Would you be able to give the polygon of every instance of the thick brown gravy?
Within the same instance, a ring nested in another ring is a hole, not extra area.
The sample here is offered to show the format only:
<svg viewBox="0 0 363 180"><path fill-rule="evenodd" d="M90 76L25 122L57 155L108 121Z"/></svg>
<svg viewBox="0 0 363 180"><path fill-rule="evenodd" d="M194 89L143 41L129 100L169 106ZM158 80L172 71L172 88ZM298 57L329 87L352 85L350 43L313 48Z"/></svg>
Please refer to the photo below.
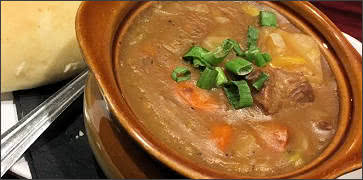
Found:
<svg viewBox="0 0 363 180"><path fill-rule="evenodd" d="M270 175L276 175L294 170L308 163L318 156L330 142L335 133L338 118L339 108L337 85L334 76L323 57L319 57L322 79L320 83L314 82L314 78L309 78L312 82L314 101L303 105L299 105L281 108L279 112L268 115L257 105L235 111L229 104L221 89L203 90L194 85L199 77L200 72L192 67L181 58L192 45L200 45L207 48L214 48L216 44L227 38L236 39L242 47L246 47L247 27L251 25L258 27L258 10L263 9L274 11L263 5L252 2L154 2L151 6L141 13L127 31L125 37L120 41L116 57L120 62L120 85L128 103L142 124L154 137L168 146L171 150L181 154L186 158L210 167L237 175L263 176ZM267 131L273 131L281 126L287 127L287 145L281 152L268 146L269 142L263 141L260 136ZM213 99L213 107L204 109L195 104L187 104L179 92L181 84L199 96ZM192 71L192 79L186 82L178 83L171 79L171 73L176 66L186 66ZM282 16L278 15L279 28L288 33L296 33L300 32ZM228 142L219 142L214 137L213 132L216 127L228 127L220 132L228 138ZM260 39L259 44L262 48L272 54L277 52L270 52L268 40ZM285 54L300 54L294 48L290 48ZM272 62L279 57L273 55ZM232 55L225 59L231 59Z"/></svg>

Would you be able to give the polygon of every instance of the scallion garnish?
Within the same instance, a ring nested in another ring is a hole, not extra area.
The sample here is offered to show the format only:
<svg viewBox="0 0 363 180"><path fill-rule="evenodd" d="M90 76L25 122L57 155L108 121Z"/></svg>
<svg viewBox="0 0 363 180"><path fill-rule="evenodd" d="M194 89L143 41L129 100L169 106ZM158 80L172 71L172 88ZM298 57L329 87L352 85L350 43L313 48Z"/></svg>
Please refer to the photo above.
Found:
<svg viewBox="0 0 363 180"><path fill-rule="evenodd" d="M176 67L173 71L171 76L173 77L171 78L177 82L185 81L191 79L191 74L190 70L186 69L188 68L182 67Z"/></svg>
<svg viewBox="0 0 363 180"><path fill-rule="evenodd" d="M223 61L227 54L225 52L222 47L218 47L214 50L216 51L209 52L203 55L203 59L208 63L214 66L218 65L219 63Z"/></svg>
<svg viewBox="0 0 363 180"><path fill-rule="evenodd" d="M222 68L220 67L216 67L215 69L218 73L216 80L216 86L219 87L220 87L224 84L228 82L228 80Z"/></svg>
<svg viewBox="0 0 363 180"><path fill-rule="evenodd" d="M205 60L203 58L208 52L209 51L199 46L192 46L188 51L183 57L184 60L188 61L193 64L194 67L198 68L202 68L207 67L212 68L212 66L207 62L205 62Z"/></svg>
<svg viewBox="0 0 363 180"><path fill-rule="evenodd" d="M225 66L227 70L232 72L237 75L245 75L251 72L253 69L252 63L242 58L241 58L238 57L234 59L229 61L225 64Z"/></svg>
<svg viewBox="0 0 363 180"><path fill-rule="evenodd" d="M251 26L248 27L247 38L247 44L248 50L253 50L257 48L257 42L259 34L259 30L258 29Z"/></svg>
<svg viewBox="0 0 363 180"><path fill-rule="evenodd" d="M233 49L236 44L236 43L238 44L236 41L229 39L227 39L222 42L222 47L225 53L228 53L226 54L227 56L229 52Z"/></svg>
<svg viewBox="0 0 363 180"><path fill-rule="evenodd" d="M198 68L202 68L206 66L204 62L203 64L202 61L200 59L196 58L195 59L194 58L192 62L193 66L193 67Z"/></svg>
<svg viewBox="0 0 363 180"><path fill-rule="evenodd" d="M261 26L271 26L276 27L277 25L277 19L275 13L266 11L260 11L260 22Z"/></svg>
<svg viewBox="0 0 363 180"><path fill-rule="evenodd" d="M257 53L255 57L255 62L256 66L261 67L262 67L266 65L266 62L263 55L261 54L263 53Z"/></svg>
<svg viewBox="0 0 363 180"><path fill-rule="evenodd" d="M201 59L203 54L208 52L209 51L199 46L192 46L188 51L183 57L183 59L187 61L191 61L196 58Z"/></svg>
<svg viewBox="0 0 363 180"><path fill-rule="evenodd" d="M235 109L239 109L244 107L248 107L252 105L253 104L253 100L250 89L247 82L244 80L240 80L242 81L230 81L232 82L226 84L223 89L230 103Z"/></svg>
<svg viewBox="0 0 363 180"><path fill-rule="evenodd" d="M248 50L244 53L244 57L249 61L254 63L256 58L256 56L259 52L260 54L260 50L259 48L255 48L255 49Z"/></svg>
<svg viewBox="0 0 363 180"><path fill-rule="evenodd" d="M238 42L234 40L230 39L228 39L224 40L232 44L233 45L233 49L237 55L238 56L242 56L243 54L243 52Z"/></svg>
<svg viewBox="0 0 363 180"><path fill-rule="evenodd" d="M262 53L262 54L264 58L267 63L271 61L272 60L271 56L267 53Z"/></svg>
<svg viewBox="0 0 363 180"><path fill-rule="evenodd" d="M248 74L253 71L253 63L260 67L264 66L271 61L271 56L266 53L262 53L257 44L259 33L259 29L249 26L247 34L247 41L248 51L243 52L238 42L231 39L224 40L222 44L213 51L209 51L199 46L193 46L183 57L183 59L192 63L195 68L198 68L202 71L196 85L200 88L208 90L212 89L214 87L222 87L230 103L236 109L250 106L253 104L253 100L249 86L245 80L237 81L229 81L222 67L215 67L226 58L232 49L239 57L231 60L225 63L225 69L236 75L243 76ZM173 79L178 82L188 80L191 78L191 73L186 67L177 67L172 74ZM269 77L267 73L261 73L256 81L252 85L255 89L259 90L263 87L264 83Z"/></svg>
<svg viewBox="0 0 363 180"><path fill-rule="evenodd" d="M218 71L213 69L207 68L203 69L205 70L201 73L199 80L197 82L197 86L200 88L209 90L213 88L214 87L216 83L216 79L218 74Z"/></svg>
<svg viewBox="0 0 363 180"><path fill-rule="evenodd" d="M269 76L267 73L262 72L257 79L252 85L255 89L259 91L263 86L265 81L268 80Z"/></svg>
<svg viewBox="0 0 363 180"><path fill-rule="evenodd" d="M230 52L234 47L235 45L232 40L227 39L223 41L221 46L218 47L213 51L203 54L202 58L207 62L210 64L215 66L222 62L224 59Z"/></svg>

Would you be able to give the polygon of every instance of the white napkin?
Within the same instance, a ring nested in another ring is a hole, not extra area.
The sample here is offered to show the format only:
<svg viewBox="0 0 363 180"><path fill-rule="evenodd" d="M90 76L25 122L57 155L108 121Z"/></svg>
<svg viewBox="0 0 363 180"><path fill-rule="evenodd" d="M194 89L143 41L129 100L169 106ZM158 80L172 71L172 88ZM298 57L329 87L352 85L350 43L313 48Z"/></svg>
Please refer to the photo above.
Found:
<svg viewBox="0 0 363 180"><path fill-rule="evenodd" d="M8 129L18 122L18 118L15 103L14 105L12 93L3 93L5 94L1 94L1 134L2 134ZM24 157L21 157L16 164L13 165L10 169L10 171L23 178L31 179L32 177L28 163L25 159Z"/></svg>

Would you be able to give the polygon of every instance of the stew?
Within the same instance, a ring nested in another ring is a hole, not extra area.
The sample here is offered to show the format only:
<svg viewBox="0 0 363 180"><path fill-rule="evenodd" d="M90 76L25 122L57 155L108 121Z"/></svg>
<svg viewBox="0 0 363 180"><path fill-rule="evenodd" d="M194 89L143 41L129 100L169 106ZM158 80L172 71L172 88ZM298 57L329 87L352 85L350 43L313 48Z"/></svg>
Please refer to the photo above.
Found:
<svg viewBox="0 0 363 180"><path fill-rule="evenodd" d="M264 176L282 174L302 167L321 154L333 137L337 128L339 109L338 89L334 76L319 49L317 42L311 37L303 33L277 12L264 4L253 2L209 2L154 2L139 15L128 29L124 37L119 40L116 57L120 64L120 85L126 100L142 124L153 136L172 150L190 160L211 168L237 175Z"/></svg>

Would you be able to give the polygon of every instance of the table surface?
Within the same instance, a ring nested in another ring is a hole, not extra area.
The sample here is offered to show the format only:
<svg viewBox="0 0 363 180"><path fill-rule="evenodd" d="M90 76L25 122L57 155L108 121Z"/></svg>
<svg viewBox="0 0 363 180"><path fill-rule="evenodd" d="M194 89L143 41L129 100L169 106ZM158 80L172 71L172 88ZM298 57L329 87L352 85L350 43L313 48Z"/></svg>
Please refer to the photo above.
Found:
<svg viewBox="0 0 363 180"><path fill-rule="evenodd" d="M88 143L87 137L84 135L85 131L83 121L82 107L83 99L82 97L75 102L53 123L30 148L26 153L25 157L28 161L33 178L105 178L105 176L95 160ZM362 40L362 2L312 2L321 10L344 32L352 36L360 41ZM59 83L30 90L19 91L13 92L14 100L16 105L18 117L20 119L65 84L67 80ZM8 173L2 178L17 178L12 174Z"/></svg>

